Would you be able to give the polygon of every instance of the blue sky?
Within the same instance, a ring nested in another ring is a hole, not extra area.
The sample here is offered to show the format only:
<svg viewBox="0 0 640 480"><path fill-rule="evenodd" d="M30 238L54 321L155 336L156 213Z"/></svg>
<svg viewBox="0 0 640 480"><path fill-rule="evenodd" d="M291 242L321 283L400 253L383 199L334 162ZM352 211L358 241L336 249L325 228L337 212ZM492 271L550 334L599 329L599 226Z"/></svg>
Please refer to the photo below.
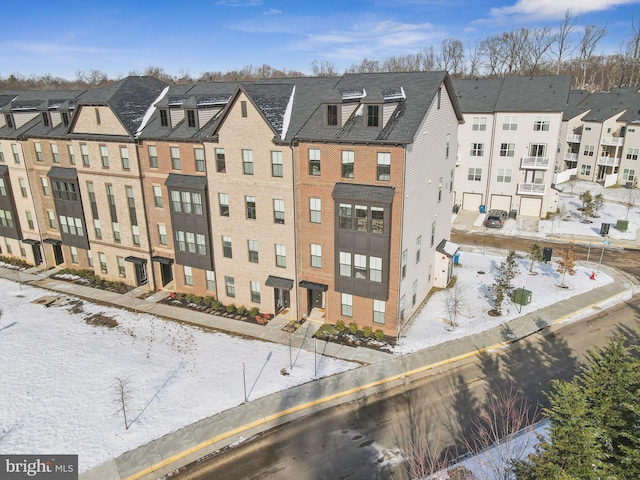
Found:
<svg viewBox="0 0 640 480"><path fill-rule="evenodd" d="M599 45L597 52L615 53L630 37L632 13L640 19L640 0L341 0L305 1L233 0L187 1L111 0L107 2L94 2L90 0L31 0L27 10L22 2L9 2L2 7L3 39L0 43L0 76L17 73L25 75L49 73L72 80L76 71L101 70L113 77L154 65L175 76L182 71L197 77L202 72L240 69L244 66L268 64L273 67L310 73L309 65L314 60L331 62L341 71L364 58L381 59L391 55L413 54L430 45L439 46L444 37L462 39L466 49L487 36L518 27L558 27L567 9L581 14L579 24L607 25L608 34Z"/></svg>

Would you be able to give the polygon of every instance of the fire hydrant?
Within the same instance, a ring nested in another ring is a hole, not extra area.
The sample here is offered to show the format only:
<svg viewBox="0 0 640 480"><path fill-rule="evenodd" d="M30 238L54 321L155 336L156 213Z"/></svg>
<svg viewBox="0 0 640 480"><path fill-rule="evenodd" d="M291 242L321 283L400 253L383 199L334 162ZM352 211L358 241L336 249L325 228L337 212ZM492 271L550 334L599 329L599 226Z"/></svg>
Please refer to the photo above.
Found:
<svg viewBox="0 0 640 480"><path fill-rule="evenodd" d="M591 280L595 280L595 273L596 272L592 271L590 277Z"/></svg>

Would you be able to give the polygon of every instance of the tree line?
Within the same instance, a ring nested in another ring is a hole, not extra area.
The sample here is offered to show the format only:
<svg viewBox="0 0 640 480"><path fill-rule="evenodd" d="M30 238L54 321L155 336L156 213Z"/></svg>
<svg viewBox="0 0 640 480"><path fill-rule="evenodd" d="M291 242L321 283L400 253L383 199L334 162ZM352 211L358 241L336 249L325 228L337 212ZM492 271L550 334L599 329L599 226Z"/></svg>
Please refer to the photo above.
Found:
<svg viewBox="0 0 640 480"><path fill-rule="evenodd" d="M599 44L607 33L607 26L594 24L580 25L580 17L567 10L557 28L544 27L536 28L521 27L490 36L469 46L456 38L444 38L439 45L430 45L417 53L376 59L365 58L340 72L331 60L313 60L309 67L312 76L335 76L344 73L365 73L446 70L455 78L498 77L513 75L542 75L567 74L572 76L572 87L594 91L607 91L622 86L638 86L640 82L640 12L632 14L626 42L622 43L616 53L597 53ZM239 70L202 72L198 77L181 70L177 75L168 74L162 67L151 66L139 71L131 71L128 75L144 75L156 77L170 84L224 81L250 81L269 78L300 77L307 74L296 70L280 69L264 64L260 66L248 65ZM76 70L74 79L70 80L48 74L27 76L13 74L0 78L0 90L50 89L78 89L104 86L122 78L109 76L100 70Z"/></svg>

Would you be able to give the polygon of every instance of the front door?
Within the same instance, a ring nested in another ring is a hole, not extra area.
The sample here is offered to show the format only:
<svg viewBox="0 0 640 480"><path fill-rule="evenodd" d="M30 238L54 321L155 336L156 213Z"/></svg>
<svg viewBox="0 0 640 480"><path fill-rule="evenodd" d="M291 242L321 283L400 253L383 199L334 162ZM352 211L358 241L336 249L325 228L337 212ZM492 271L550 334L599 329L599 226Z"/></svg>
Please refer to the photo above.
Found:
<svg viewBox="0 0 640 480"><path fill-rule="evenodd" d="M35 244L32 244L33 255L34 257L35 265L40 265L42 262L42 257L41 253L40 246Z"/></svg>
<svg viewBox="0 0 640 480"><path fill-rule="evenodd" d="M136 263L135 266L136 277L137 283L138 286L146 284L148 281L146 267L146 263Z"/></svg>
<svg viewBox="0 0 640 480"><path fill-rule="evenodd" d="M165 286L173 280L171 264L160 263L161 269L161 274L162 284L163 288Z"/></svg>
<svg viewBox="0 0 640 480"><path fill-rule="evenodd" d="M309 302L308 301L309 307L309 314L313 308L322 308L323 306L322 297L323 299L323 292L319 290L308 290Z"/></svg>
<svg viewBox="0 0 640 480"><path fill-rule="evenodd" d="M53 247L54 256L55 260L55 264L58 265L62 264L64 261L61 245L52 245Z"/></svg>
<svg viewBox="0 0 640 480"><path fill-rule="evenodd" d="M288 308L290 305L290 294L289 290L277 288L274 288L275 306L275 314L277 314L284 309Z"/></svg>

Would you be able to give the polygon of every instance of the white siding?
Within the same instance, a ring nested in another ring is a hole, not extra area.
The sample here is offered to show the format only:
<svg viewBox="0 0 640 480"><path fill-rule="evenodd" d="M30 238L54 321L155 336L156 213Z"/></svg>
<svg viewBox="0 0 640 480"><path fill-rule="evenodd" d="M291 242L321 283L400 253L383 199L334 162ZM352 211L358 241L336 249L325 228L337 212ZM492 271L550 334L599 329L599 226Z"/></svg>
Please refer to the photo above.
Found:
<svg viewBox="0 0 640 480"><path fill-rule="evenodd" d="M181 108L172 108L174 109L169 109L170 117L170 126L173 128L181 121L184 119L185 113L183 109Z"/></svg>
<svg viewBox="0 0 640 480"><path fill-rule="evenodd" d="M341 126L345 124L355 110L356 108L360 106L360 102L354 102L352 103L345 103L341 105Z"/></svg>
<svg viewBox="0 0 640 480"><path fill-rule="evenodd" d="M22 126L26 123L34 118L38 115L38 112L34 112L30 111L31 112L14 112L13 114L16 130Z"/></svg>
<svg viewBox="0 0 640 480"><path fill-rule="evenodd" d="M398 105L399 104L395 102L393 103L385 103L383 106L382 111L383 109L382 127L384 128L391 117L395 111Z"/></svg>
<svg viewBox="0 0 640 480"><path fill-rule="evenodd" d="M210 108L206 109L198 110L198 116L199 126L202 127L213 118L216 114L220 112L221 108Z"/></svg>
<svg viewBox="0 0 640 480"><path fill-rule="evenodd" d="M61 123L62 119L61 113L59 112L51 112L50 115L51 119L51 123L54 127Z"/></svg>

